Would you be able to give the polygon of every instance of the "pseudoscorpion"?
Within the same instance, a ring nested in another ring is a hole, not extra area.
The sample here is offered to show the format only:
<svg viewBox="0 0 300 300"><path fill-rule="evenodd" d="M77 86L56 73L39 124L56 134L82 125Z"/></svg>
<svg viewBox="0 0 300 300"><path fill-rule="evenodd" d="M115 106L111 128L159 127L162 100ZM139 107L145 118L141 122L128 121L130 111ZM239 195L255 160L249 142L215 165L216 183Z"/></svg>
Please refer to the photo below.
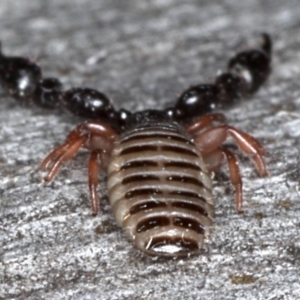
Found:
<svg viewBox="0 0 300 300"><path fill-rule="evenodd" d="M99 200L97 194L98 176L99 168L105 169L108 175L108 194L116 221L123 229L136 247L149 255L172 257L189 256L199 253L205 236L211 227L214 215L214 205L212 190L211 172L219 170L224 160L228 162L231 182L235 189L235 201L238 212L242 209L242 182L236 156L222 144L229 136L233 138L241 150L253 160L260 176L268 175L263 158L264 150L261 144L253 137L231 126L224 124L225 118L223 114L210 112L216 108L229 106L241 97L255 93L270 75L271 38L263 33L260 47L241 52L229 60L227 71L219 75L212 84L201 84L190 87L182 93L173 106L163 110L145 110L132 113L124 109L116 110L108 97L99 91L87 88L74 88L64 91L59 80L55 78L43 78L40 67L35 63L23 57L13 57L0 54L0 82L12 97L22 102L33 102L45 108L63 107L72 112L89 120L82 123L69 133L64 143L53 150L40 164L40 169L48 171L45 181L49 182L54 179L62 165L74 157L80 148L88 149L90 156L88 164L88 182L93 214L96 215L99 209Z"/></svg>

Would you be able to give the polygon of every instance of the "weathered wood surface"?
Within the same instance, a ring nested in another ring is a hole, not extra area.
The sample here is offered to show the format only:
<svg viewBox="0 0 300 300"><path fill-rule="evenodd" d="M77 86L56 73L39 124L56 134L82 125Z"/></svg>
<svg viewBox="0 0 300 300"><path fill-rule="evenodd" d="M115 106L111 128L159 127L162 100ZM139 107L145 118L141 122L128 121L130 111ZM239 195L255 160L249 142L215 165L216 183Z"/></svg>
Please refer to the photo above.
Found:
<svg viewBox="0 0 300 300"><path fill-rule="evenodd" d="M231 124L254 135L265 145L270 176L266 178L258 178L252 164L246 159L242 159L245 195L244 215L239 215L234 211L233 197L227 175L219 177L215 184L216 208L215 229L205 247L203 255L185 260L164 261L145 257L132 247L113 220L107 198L101 201L102 213L95 218L90 217L90 208L87 197L86 156L84 152L64 168L53 184L45 187L41 184L39 175L31 173L53 146L63 141L66 134L76 123L74 119L62 112L47 112L34 107L29 108L21 107L2 93L0 100L0 299L229 299L300 299L300 203L299 199L300 93L300 1L229 0L225 1L126 1L68 0L50 1L28 0L18 1L2 0L0 8L1 39L6 53L28 56L39 61L45 75L59 77L66 86L87 86L96 88L108 94L122 107L133 109L161 107L172 102L183 89L192 84L211 81L218 70L224 69L227 60L237 49L241 49L263 31L271 33L274 40L273 74L268 83L257 95L224 112ZM105 196L105 185L98 191Z"/></svg>

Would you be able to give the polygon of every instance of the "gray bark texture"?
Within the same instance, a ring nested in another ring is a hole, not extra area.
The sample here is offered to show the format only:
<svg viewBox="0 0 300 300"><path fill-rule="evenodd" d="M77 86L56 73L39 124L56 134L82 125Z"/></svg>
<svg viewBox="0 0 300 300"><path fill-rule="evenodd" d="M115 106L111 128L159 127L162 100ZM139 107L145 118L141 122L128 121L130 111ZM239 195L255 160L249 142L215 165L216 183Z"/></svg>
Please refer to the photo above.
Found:
<svg viewBox="0 0 300 300"><path fill-rule="evenodd" d="M148 108L162 108L173 103L182 90L193 84L211 82L219 71L225 69L228 59L238 51L255 44L261 32L269 32L274 40L273 69L271 77L257 94L224 111L228 123L258 138L267 150L266 161L270 175L266 178L259 178L251 161L243 155L239 156L244 185L244 214L235 212L233 191L229 181L227 166L214 179L216 206L216 213L213 232L205 244L202 255L186 259L168 260L147 257L134 248L114 221L106 195L105 176L101 175L101 213L96 217L91 217L87 188L87 153L83 151L62 169L55 181L49 185L41 184L41 175L33 171L52 148L62 142L67 134L80 120L62 111L47 111L33 106L21 106L3 92L0 99L0 299L143 299L147 300L162 299L300 299L300 204L299 200L300 92L300 6L299 0L192 1L170 0L133 1L75 0L19 0L0 0L0 36L4 53L29 57L39 62L45 75L60 78L66 88L77 86L96 88L110 96L118 106L132 111Z"/></svg>

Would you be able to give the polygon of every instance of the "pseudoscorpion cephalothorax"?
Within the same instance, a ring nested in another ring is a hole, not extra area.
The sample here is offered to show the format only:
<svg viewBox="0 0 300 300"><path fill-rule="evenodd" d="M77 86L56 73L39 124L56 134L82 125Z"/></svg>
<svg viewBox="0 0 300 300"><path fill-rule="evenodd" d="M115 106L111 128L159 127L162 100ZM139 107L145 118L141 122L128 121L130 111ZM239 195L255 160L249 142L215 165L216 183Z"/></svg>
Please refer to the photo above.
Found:
<svg viewBox="0 0 300 300"><path fill-rule="evenodd" d="M25 58L0 55L0 80L3 87L17 100L23 102L31 101L43 107L50 108L62 106L73 113L88 119L69 133L65 142L53 150L41 163L40 169L48 170L45 182L53 180L62 165L74 157L80 148L86 148L90 153L88 168L89 189L93 215L97 214L99 207L99 200L97 195L98 175L99 167L108 171L108 194L117 223L121 226L137 248L150 255L172 257L187 256L199 253L202 246L204 237L212 224L214 213L214 206L210 173L219 169L225 159L228 163L231 182L235 189L236 208L239 212L242 208L242 182L237 161L235 155L222 144L229 136L233 138L241 150L253 160L260 176L265 176L267 172L263 158L264 150L260 143L253 137L233 127L224 124L225 118L221 113L210 113L213 109L230 105L241 97L256 92L266 80L270 72L271 39L267 34L263 34L261 48L241 52L229 60L227 71L217 76L213 84L200 84L189 88L182 93L173 106L163 110L146 110L132 113L123 109L116 110L108 97L102 93L88 88L74 88L63 92L61 81L55 78L43 78L41 70L37 64Z"/></svg>

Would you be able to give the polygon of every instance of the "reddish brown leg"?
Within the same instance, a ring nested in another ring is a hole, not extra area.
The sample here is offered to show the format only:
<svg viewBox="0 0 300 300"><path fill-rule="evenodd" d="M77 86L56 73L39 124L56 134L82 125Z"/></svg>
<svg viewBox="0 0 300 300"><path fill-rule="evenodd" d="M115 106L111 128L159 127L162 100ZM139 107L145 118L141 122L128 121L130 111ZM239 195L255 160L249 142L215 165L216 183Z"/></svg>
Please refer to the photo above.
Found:
<svg viewBox="0 0 300 300"><path fill-rule="evenodd" d="M99 153L96 151L92 151L90 155L90 157L88 166L89 192L91 200L92 211L92 215L97 215L97 214L99 210L99 199L97 191L98 182L99 162Z"/></svg>
<svg viewBox="0 0 300 300"><path fill-rule="evenodd" d="M66 142L56 148L40 163L39 168L40 169L46 169L49 167L51 167L51 162L53 165L53 162L57 160L62 154L66 152L67 148L68 150L70 146L70 142L68 141L66 141Z"/></svg>
<svg viewBox="0 0 300 300"><path fill-rule="evenodd" d="M83 130L83 127L87 125L84 123L79 125L67 135L67 137L64 143L53 150L41 163L39 167L39 169L46 169L52 165L57 160L68 150L75 141L79 139Z"/></svg>
<svg viewBox="0 0 300 300"><path fill-rule="evenodd" d="M213 114L208 114L200 117L198 118L192 123L185 128L187 132L191 135L196 135L194 134L200 133L200 131L210 126L214 122L224 123L226 120L224 115L220 113L211 113Z"/></svg>
<svg viewBox="0 0 300 300"><path fill-rule="evenodd" d="M112 140L117 137L118 134L108 125L102 122L97 121L87 121L77 126L74 131L71 131L67 138L71 140L75 133L86 134L88 134L87 133L96 135L101 136L110 140Z"/></svg>
<svg viewBox="0 0 300 300"><path fill-rule="evenodd" d="M109 126L101 122L86 122L79 125L69 133L64 143L53 150L42 162L39 167L39 169L49 169L48 173L44 179L47 183L54 179L62 165L73 158L77 153L81 147L86 148L91 151L88 169L89 169L89 188L93 214L97 214L99 208L97 192L98 178L98 162L100 160L100 155L102 152L109 156L112 149L113 143L118 134Z"/></svg>
<svg viewBox="0 0 300 300"><path fill-rule="evenodd" d="M219 169L225 158L228 164L231 182L235 189L235 199L236 207L237 211L241 212L242 210L243 195L242 186L242 181L239 167L238 162L234 154L230 151L224 148L220 148L206 155L204 159L210 171L215 171Z"/></svg>
<svg viewBox="0 0 300 300"><path fill-rule="evenodd" d="M201 151L203 155L210 153L219 148L230 135L235 141L239 147L244 153L248 155L253 159L256 166L258 172L260 176L265 176L268 174L266 168L263 158L264 150L261 144L254 138L246 133L235 128L227 125L223 125L210 128L203 132L198 135L195 139L195 143Z"/></svg>
<svg viewBox="0 0 300 300"><path fill-rule="evenodd" d="M50 153L46 158L41 164L40 168L45 165L46 167L50 166L50 169L46 177L44 177L44 181L49 182L53 180L63 163L65 163L71 159L76 155L78 151L86 141L88 137L86 136L79 136L75 141L75 139L71 142L65 145L63 144L64 147L60 148L60 145L58 148L60 149L55 149L53 153ZM59 150L59 155L56 150ZM47 160L47 162L44 161Z"/></svg>
<svg viewBox="0 0 300 300"><path fill-rule="evenodd" d="M81 123L79 126L78 126L73 130L69 133L64 143L59 146L49 153L49 155L40 163L39 168L40 170L50 168L48 167L52 168L53 164L63 155L68 151L68 150L80 137L80 133L78 129L78 127L82 125ZM53 175L53 177L51 180L55 177Z"/></svg>

